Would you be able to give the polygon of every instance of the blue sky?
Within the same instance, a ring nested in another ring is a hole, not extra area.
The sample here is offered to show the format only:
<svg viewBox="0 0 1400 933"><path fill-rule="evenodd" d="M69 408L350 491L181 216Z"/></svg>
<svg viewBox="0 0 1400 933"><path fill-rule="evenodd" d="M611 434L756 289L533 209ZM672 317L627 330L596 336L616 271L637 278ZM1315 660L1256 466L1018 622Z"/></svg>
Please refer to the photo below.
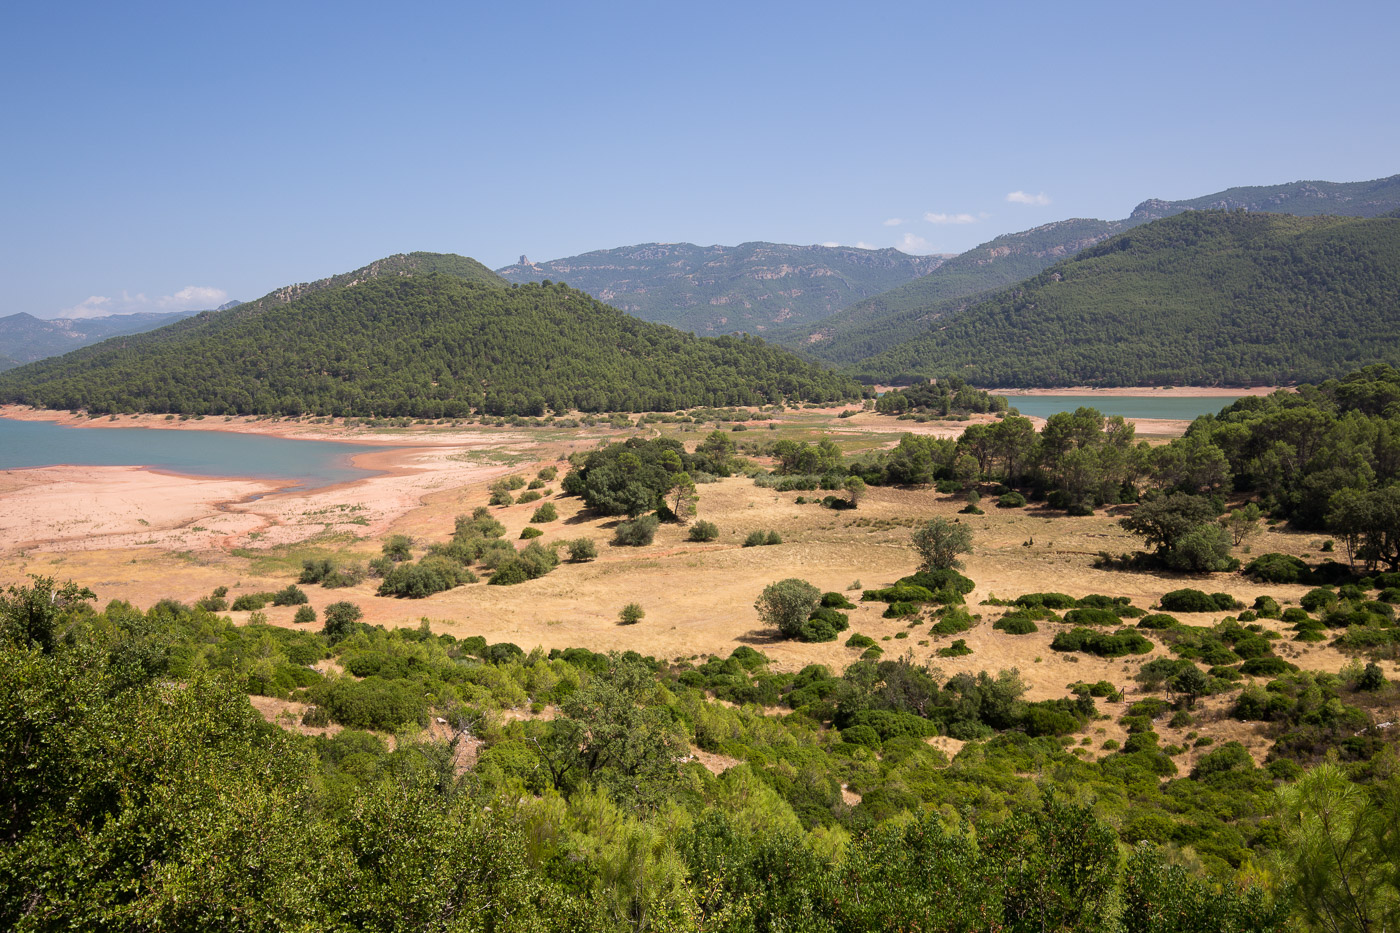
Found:
<svg viewBox="0 0 1400 933"><path fill-rule="evenodd" d="M5 130L0 155L5 220L0 231L0 315L182 309L257 297L277 286L342 272L396 251L462 252L497 268L525 253L537 261L646 241L827 243L900 247L912 252L958 252L1003 233L1073 216L1121 218L1146 197L1189 198L1235 185L1376 178L1400 172L1400 70L1394 50L1400 3L959 4L939 3L479 4L239 3L235 4L22 4L8 11L0 45Z"/></svg>

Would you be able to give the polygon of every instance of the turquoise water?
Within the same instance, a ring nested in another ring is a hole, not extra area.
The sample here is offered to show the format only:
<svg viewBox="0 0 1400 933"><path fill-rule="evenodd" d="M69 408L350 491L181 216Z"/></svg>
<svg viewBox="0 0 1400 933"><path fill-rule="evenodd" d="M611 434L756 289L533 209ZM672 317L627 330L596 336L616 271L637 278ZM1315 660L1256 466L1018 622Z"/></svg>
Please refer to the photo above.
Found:
<svg viewBox="0 0 1400 933"><path fill-rule="evenodd" d="M1114 396L1107 393L1091 396L1009 396L1006 401L1023 415L1045 418L1060 412L1071 412L1080 407L1093 407L1108 416L1120 415L1126 418L1143 418L1181 420L1192 420L1204 414L1213 414L1233 403L1238 396L1188 397L1176 396L1168 397Z"/></svg>
<svg viewBox="0 0 1400 933"><path fill-rule="evenodd" d="M73 428L46 422L19 421L0 418L0 470L65 464L100 466L118 465L147 467L183 474L226 477L252 477L290 483L293 489L309 489L369 477L375 472L352 466L351 456L384 448L307 440L293 440L249 434L196 430L172 430L129 428Z"/></svg>

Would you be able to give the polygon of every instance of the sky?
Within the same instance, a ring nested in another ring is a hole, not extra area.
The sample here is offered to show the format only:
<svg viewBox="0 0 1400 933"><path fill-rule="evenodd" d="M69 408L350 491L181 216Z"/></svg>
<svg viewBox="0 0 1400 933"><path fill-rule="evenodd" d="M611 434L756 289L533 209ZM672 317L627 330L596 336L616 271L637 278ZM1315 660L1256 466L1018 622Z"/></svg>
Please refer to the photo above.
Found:
<svg viewBox="0 0 1400 933"><path fill-rule="evenodd" d="M832 243L958 253L1001 234L1071 217L1125 218L1141 200L1191 198L1234 186L1309 180L1354 181L1400 174L1399 3L782 3L307 3L25 3L8 10L0 40L0 316L22 311L45 317L206 308L356 268L385 255L416 250L464 253L496 269L526 254L536 261L650 241Z"/></svg>

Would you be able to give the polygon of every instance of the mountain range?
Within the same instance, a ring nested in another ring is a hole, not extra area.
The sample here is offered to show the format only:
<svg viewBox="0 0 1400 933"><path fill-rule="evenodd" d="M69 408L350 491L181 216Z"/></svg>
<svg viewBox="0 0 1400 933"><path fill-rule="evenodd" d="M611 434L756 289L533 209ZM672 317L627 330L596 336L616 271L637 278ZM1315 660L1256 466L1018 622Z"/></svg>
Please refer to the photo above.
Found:
<svg viewBox="0 0 1400 933"><path fill-rule="evenodd" d="M543 263L532 263L523 255L520 262L496 271L512 283L563 281L641 319L666 324L704 335L744 332L763 334L777 326L803 326L856 302L938 269L945 256L911 256L891 248L878 250L847 247L801 246L755 242L734 246L699 246L688 243L651 243L594 252Z"/></svg>
<svg viewBox="0 0 1400 933"><path fill-rule="evenodd" d="M981 387L1280 384L1325 380L1373 363L1400 364L1400 216L1356 218L1327 215L1298 216L1238 211L1186 211L1125 231L1057 263L1026 280L985 295L955 315L933 322L923 333L857 365L871 382L903 375L955 375Z"/></svg>
<svg viewBox="0 0 1400 933"><path fill-rule="evenodd" d="M71 351L112 337L148 331L198 313L193 311L163 313L147 312L91 318L67 319L63 318L44 320L22 312L0 318L0 370Z"/></svg>

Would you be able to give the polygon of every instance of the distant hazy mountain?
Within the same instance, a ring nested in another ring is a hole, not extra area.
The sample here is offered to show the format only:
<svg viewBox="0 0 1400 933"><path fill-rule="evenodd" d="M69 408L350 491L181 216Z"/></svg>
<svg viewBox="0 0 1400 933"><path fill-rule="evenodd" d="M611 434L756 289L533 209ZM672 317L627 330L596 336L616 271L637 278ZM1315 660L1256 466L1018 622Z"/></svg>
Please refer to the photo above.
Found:
<svg viewBox="0 0 1400 933"><path fill-rule="evenodd" d="M977 386L1272 385L1336 378L1373 362L1400 365L1400 219L1286 215L1266 212L1190 211L1148 223L1082 251L1024 281L990 293L916 337L859 364L861 372L877 381L901 374L956 375Z"/></svg>
<svg viewBox="0 0 1400 933"><path fill-rule="evenodd" d="M783 401L824 401L860 397L859 384L752 337L700 337L625 314L561 283L513 287L475 261L451 255L414 254L389 258L347 274L283 290L225 311L206 312L152 332L113 340L0 373L0 400L49 408L206 414L295 414L459 417L474 413L539 415L546 411L665 411L707 405L752 405Z"/></svg>
<svg viewBox="0 0 1400 933"><path fill-rule="evenodd" d="M163 313L146 312L93 318L43 320L22 312L0 318L0 369L65 353L109 338L145 332L201 312L187 311Z"/></svg>
<svg viewBox="0 0 1400 933"><path fill-rule="evenodd" d="M1192 210L1217 209L1290 214L1304 216L1323 214L1372 218L1400 209L1400 175L1370 181L1341 183L1308 181L1263 187L1238 187L1186 201L1146 200L1128 218L1114 222L1091 219L1065 220L1022 232L1004 235L945 262L930 274L853 305L807 327L785 327L770 334L770 339L832 362L851 363L877 355L928 330L932 322L959 313L990 291L1035 275L1052 264L1117 234L1150 221Z"/></svg>
<svg viewBox="0 0 1400 933"><path fill-rule="evenodd" d="M1358 182L1299 181L1275 186L1237 187L1190 200L1170 201L1151 199L1142 203L1134 210L1132 217L1140 221L1158 219L1188 210L1220 209L1291 214L1301 216L1325 214L1359 217L1377 217L1400 209L1400 174L1381 179Z"/></svg>
<svg viewBox="0 0 1400 933"><path fill-rule="evenodd" d="M521 262L496 271L511 282L562 281L643 320L664 323L703 335L742 332L763 334L778 326L811 323L866 297L877 294L937 269L944 257L914 257L893 249L872 250L847 247L803 246L754 242L732 247L652 243L593 252L537 264L522 256Z"/></svg>

